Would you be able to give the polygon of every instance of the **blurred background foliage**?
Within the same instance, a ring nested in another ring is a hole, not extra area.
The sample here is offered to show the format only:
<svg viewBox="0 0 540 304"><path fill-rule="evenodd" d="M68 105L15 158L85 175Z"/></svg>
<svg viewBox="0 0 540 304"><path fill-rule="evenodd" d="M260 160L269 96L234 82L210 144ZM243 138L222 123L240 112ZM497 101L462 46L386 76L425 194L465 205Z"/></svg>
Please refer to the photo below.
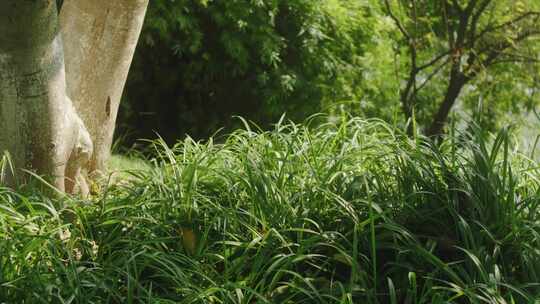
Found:
<svg viewBox="0 0 540 304"><path fill-rule="evenodd" d="M377 61L376 55L367 53L379 44L375 36L378 27L385 27L378 19L379 11L368 1L314 0L239 0L217 1L191 0L154 0L150 5L145 26L129 77L120 117L120 134L128 134L128 140L156 137L151 131L156 131L169 142L188 134L196 138L207 137L223 126L231 130L238 121L232 115L241 115L264 127L277 120L285 111L289 119L301 120L310 114L336 109L335 104L348 104L359 99L364 71L361 67L366 60ZM378 85L369 83L371 91Z"/></svg>
<svg viewBox="0 0 540 304"><path fill-rule="evenodd" d="M265 129L285 112L289 119L300 121L315 113L327 113L334 119L349 115L380 118L399 126L407 122L399 96L411 68L409 43L400 32L383 1L372 0L152 0L126 87L119 118L119 133L123 142L129 145L139 138L154 138L157 131L168 143L188 135L197 139L207 138L222 128L227 132L237 127L240 121L232 116L243 116ZM467 116L481 116L485 126L490 129L509 121L513 116L533 109L538 102L536 87L540 73L537 64L523 60L485 69L463 89L456 109ZM434 2L426 0L394 0L389 2L392 11L406 27L416 29L418 60L427 60L445 50L449 34L445 29L456 22ZM415 96L415 118L420 126L428 125L447 87L449 67L439 68L422 91ZM481 18L487 26L495 26L497 17L503 24L524 10L523 6L537 9L539 5L535 0L519 1L491 1ZM531 39L525 47L528 54L540 54L538 39ZM420 83L436 70L435 66L416 76ZM475 0L453 2L463 6Z"/></svg>

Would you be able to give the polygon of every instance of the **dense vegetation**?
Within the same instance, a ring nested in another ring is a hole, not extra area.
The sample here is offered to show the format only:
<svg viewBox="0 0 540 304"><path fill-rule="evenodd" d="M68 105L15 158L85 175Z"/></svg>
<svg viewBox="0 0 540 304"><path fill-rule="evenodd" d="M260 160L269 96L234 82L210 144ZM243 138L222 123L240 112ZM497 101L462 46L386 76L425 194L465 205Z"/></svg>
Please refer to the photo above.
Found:
<svg viewBox="0 0 540 304"><path fill-rule="evenodd" d="M285 112L293 120L300 121L314 113L325 112L335 117L347 113L368 117L376 117L403 128L413 117L419 128L428 132L440 115L444 121L453 119L451 113L459 114L455 118L475 116L484 128L495 129L513 118L509 114L524 115L538 105L540 37L540 2L533 0L479 0L457 1L407 0L271 0L249 1L175 0L152 0L128 84L120 117L120 136L127 134L127 143L139 138L154 138L156 130L169 144L186 134L203 140L224 126L229 132L238 126L232 116L241 115L266 129Z"/></svg>
<svg viewBox="0 0 540 304"><path fill-rule="evenodd" d="M533 146L531 138L521 138L502 126L517 115L524 117L539 106L540 2L536 0L225 0L152 0L119 114L119 136L127 147L140 138L160 138L143 142L128 156L116 156L111 163L112 170L92 183L90 198L59 193L38 176L21 189L0 188L0 303L436 303L538 303L540 292L540 174L535 148L522 148L521 141ZM0 159L0 185L10 169L9 158Z"/></svg>
<svg viewBox="0 0 540 304"><path fill-rule="evenodd" d="M507 130L492 135L479 129L469 134L452 134L437 146L420 135L410 138L382 122L353 119L339 124L327 124L314 128L301 125L279 123L272 131L237 130L219 145L212 140L200 144L188 138L169 149L160 139L150 144L157 153L154 159L139 162L137 170L114 174L101 185L94 185L94 196L87 200L68 197L52 199L39 194L34 186L17 193L3 187L0 194L0 303L532 303L540 297L540 203L540 174L537 164L520 152Z"/></svg>
<svg viewBox="0 0 540 304"><path fill-rule="evenodd" d="M195 137L205 138L221 127L233 127L232 115L246 116L265 126L278 120L284 111L295 119L303 119L310 113L319 112L326 103L352 98L355 84L360 82L362 70L356 66L363 51L362 42L372 37L371 10L366 4L355 1L326 0L226 1L159 1L152 2L127 87L125 108L121 115L127 130L157 130L169 142L187 133ZM142 138L154 137L154 133L135 134Z"/></svg>

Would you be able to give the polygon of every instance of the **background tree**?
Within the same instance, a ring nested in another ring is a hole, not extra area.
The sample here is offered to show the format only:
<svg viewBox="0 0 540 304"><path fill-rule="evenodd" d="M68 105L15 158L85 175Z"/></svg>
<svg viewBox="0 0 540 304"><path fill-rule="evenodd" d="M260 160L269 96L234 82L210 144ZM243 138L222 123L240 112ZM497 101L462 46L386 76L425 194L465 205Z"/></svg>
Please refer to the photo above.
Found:
<svg viewBox="0 0 540 304"><path fill-rule="evenodd" d="M488 96L492 106L495 102L499 111L506 111L509 100L515 109L525 106L532 108L531 95L538 86L538 57L540 30L540 3L536 1L507 1L477 0L462 1L384 0L385 11L392 20L399 32L395 37L397 55L407 59L400 59L398 64L405 67L399 74L403 81L399 91L399 97L403 113L407 120L415 116L424 126L426 135L438 135L442 133L450 112L460 96L466 99L474 96L476 102L483 96ZM466 94L462 94L466 85L470 88ZM503 87L504 95L496 87Z"/></svg>
<svg viewBox="0 0 540 304"><path fill-rule="evenodd" d="M288 1L273 0L252 2L239 1L155 0L150 7L139 50L134 59L134 70L130 75L119 119L121 134L129 134L127 142L155 136L155 130L171 143L187 134L199 139L206 138L222 127L229 131L236 127L233 115L241 115L266 128L284 113L294 120L301 120L313 113L326 112L332 117L351 114L367 117L377 117L403 126L413 117L425 133L439 133L453 108L457 114L477 112L485 127L492 128L509 118L509 113L524 113L536 106L538 99L534 98L540 72L537 62L539 44L536 33L526 31L537 28L536 14L539 4L532 0L512 1L472 1L382 0L350 1L346 0ZM461 27L464 31L462 41L457 39Z"/></svg>

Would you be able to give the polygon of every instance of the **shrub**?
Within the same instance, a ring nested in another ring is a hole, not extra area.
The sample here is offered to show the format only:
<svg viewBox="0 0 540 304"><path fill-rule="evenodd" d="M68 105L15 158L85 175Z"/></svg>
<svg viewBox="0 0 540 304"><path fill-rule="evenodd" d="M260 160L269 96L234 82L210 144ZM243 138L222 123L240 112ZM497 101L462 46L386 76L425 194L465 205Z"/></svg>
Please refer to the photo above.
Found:
<svg viewBox="0 0 540 304"><path fill-rule="evenodd" d="M223 126L230 130L235 128L231 115L242 115L265 127L277 120L286 111L291 119L303 120L310 115L321 111L332 103L356 98L356 88L361 81L362 69L358 68L360 57L364 52L363 45L373 36L372 17L374 10L367 2L334 0L282 0L236 1L154 0L151 4L126 89L124 106L120 112L121 134L132 129L135 133L127 139L147 138L155 135L139 130L156 130L170 143L187 133L194 138L206 138Z"/></svg>
<svg viewBox="0 0 540 304"><path fill-rule="evenodd" d="M517 151L506 130L494 136L478 131L473 134L453 135L437 146L420 137L410 139L381 122L354 119L336 125L328 124L314 128L303 125L278 123L271 132L253 131L249 125L228 137L223 144L195 142L189 138L169 148L161 139L152 143L157 153L146 170L130 172L130 178L105 188L88 202L72 198L51 200L29 191L18 194L4 188L0 196L0 302L49 303L362 303L531 303L540 296L540 251L539 173L536 164Z"/></svg>

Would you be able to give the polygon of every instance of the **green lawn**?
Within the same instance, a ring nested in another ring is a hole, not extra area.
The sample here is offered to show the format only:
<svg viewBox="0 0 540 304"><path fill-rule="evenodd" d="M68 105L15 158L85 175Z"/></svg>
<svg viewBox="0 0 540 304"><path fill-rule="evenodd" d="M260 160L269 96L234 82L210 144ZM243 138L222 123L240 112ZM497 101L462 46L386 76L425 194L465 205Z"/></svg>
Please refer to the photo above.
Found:
<svg viewBox="0 0 540 304"><path fill-rule="evenodd" d="M514 149L516 144L505 131L492 135L482 133L453 135L436 146L422 138L409 139L382 122L354 119L339 125L326 125L310 129L303 125L280 124L271 132L237 131L221 144L194 142L188 139L170 148L158 141L153 143L156 158L147 160L136 160L115 156L110 166L127 169L116 178L104 178L96 194L88 199L72 197L49 199L28 188L16 192L0 189L0 303L521 303L533 303L540 295L540 172L536 163Z"/></svg>

